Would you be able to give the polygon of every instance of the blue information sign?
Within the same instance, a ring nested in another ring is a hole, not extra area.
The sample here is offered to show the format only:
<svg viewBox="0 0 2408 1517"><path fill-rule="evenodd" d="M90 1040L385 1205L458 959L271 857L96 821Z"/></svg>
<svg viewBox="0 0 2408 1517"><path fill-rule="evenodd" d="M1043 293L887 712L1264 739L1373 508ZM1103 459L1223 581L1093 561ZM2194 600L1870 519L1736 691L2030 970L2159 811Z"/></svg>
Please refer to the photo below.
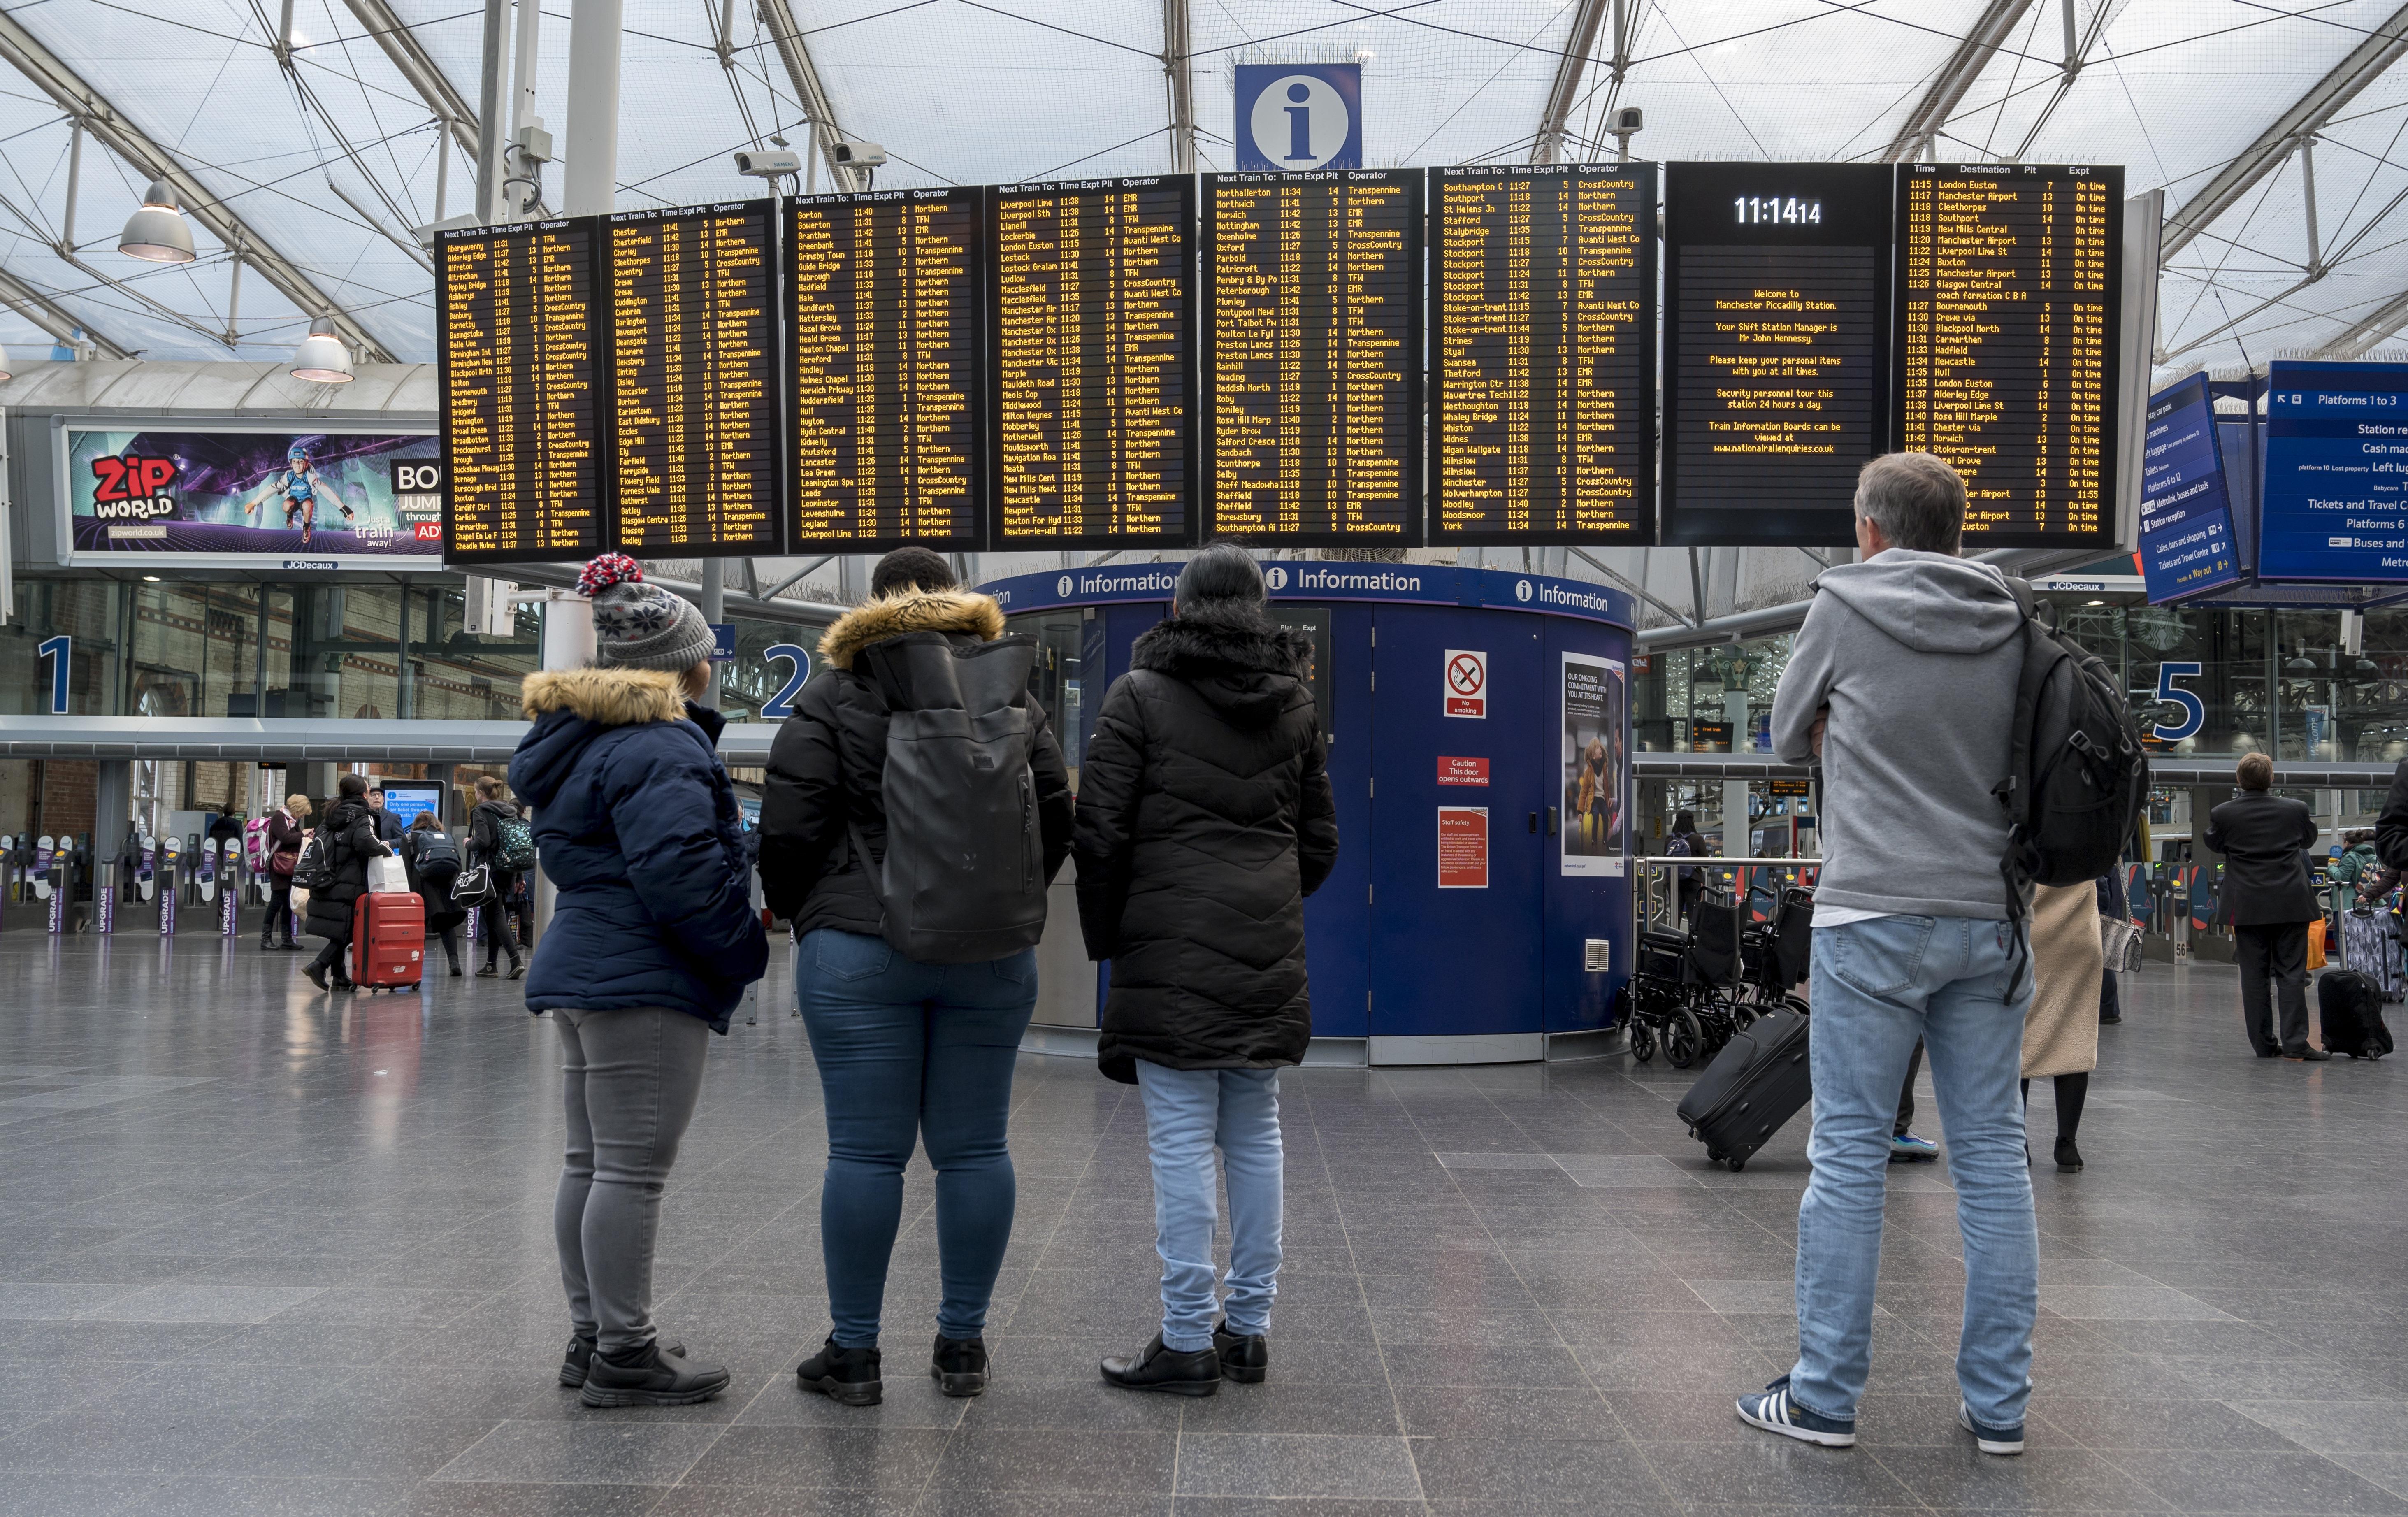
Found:
<svg viewBox="0 0 2408 1517"><path fill-rule="evenodd" d="M2260 580L2408 581L2408 365L2277 360L2271 365L2268 445L2257 565Z"/></svg>
<svg viewBox="0 0 2408 1517"><path fill-rule="evenodd" d="M1357 169L1362 166L1361 69L1358 64L1241 64L1236 65L1234 125L1237 170L1245 171Z"/></svg>
<svg viewBox="0 0 2408 1517"><path fill-rule="evenodd" d="M1635 625L1635 602L1626 592L1597 582L1531 574L1430 565L1346 562L1271 561L1261 564L1272 601L1390 601L1500 608ZM1008 615L1068 606L1171 600L1181 564L1116 565L1025 575L979 585Z"/></svg>
<svg viewBox="0 0 2408 1517"><path fill-rule="evenodd" d="M2196 374L2152 396L2147 416L2139 555L2150 603L2163 603L2235 583L2243 577L2207 376Z"/></svg>

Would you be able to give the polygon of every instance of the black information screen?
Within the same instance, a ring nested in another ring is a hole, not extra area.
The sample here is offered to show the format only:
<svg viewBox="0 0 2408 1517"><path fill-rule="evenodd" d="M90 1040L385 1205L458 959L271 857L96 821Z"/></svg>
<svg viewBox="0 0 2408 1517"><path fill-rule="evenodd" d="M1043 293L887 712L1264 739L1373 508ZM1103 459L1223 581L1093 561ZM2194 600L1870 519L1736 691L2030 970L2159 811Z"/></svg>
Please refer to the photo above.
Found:
<svg viewBox="0 0 2408 1517"><path fill-rule="evenodd" d="M2115 524L2114 465L2121 250L2122 169L2114 167L1911 165L1898 172L1898 447L1934 452L1955 465L1967 479L1966 549L2107 545Z"/></svg>
<svg viewBox="0 0 2408 1517"><path fill-rule="evenodd" d="M1663 540L1673 544L1844 545L1853 541L1852 505L1857 470L1888 447L1893 172L1889 165L1670 164L1666 170L1664 275Z"/></svg>
<svg viewBox="0 0 2408 1517"><path fill-rule="evenodd" d="M1419 169L1214 174L1204 177L1203 236L1206 535L1304 545L1411 546L1422 541L1422 330L1424 173Z"/></svg>
<svg viewBox="0 0 2408 1517"><path fill-rule="evenodd" d="M1192 321L1195 283L1194 179L1181 175L999 187L991 199L995 535L996 548L1181 546L1196 540L1194 429L1197 407Z"/></svg>
<svg viewBox="0 0 2408 1517"><path fill-rule="evenodd" d="M651 209L616 213L604 220L611 348L608 432L614 489L612 545L628 553L690 552L738 554L779 551L781 423L777 379L773 204L756 201L682 210Z"/></svg>
<svg viewBox="0 0 2408 1517"><path fill-rule="evenodd" d="M498 227L451 229L438 234L436 250L441 441L447 479L442 527L446 563L498 563L586 559L604 549L602 406L604 329L596 274L596 223L591 219L565 219Z"/></svg>
<svg viewBox="0 0 2408 1517"><path fill-rule="evenodd" d="M1654 482L1656 165L1635 164L1445 167L1430 170L1432 253L1429 541L1480 544L1649 543L1655 540Z"/></svg>
<svg viewBox="0 0 2408 1517"><path fill-rule="evenodd" d="M985 280L982 189L951 188L798 197L789 201L785 265L793 424L791 551L871 552L912 542L946 551L984 549L982 296Z"/></svg>

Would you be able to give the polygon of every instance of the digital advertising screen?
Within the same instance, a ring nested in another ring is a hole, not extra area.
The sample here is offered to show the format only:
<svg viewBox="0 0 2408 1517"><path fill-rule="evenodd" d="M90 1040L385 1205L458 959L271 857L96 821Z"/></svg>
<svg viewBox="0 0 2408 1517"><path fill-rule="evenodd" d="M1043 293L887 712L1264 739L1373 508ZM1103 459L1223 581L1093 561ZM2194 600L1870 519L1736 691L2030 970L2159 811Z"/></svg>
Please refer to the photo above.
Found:
<svg viewBox="0 0 2408 1517"><path fill-rule="evenodd" d="M1284 174L1207 174L1202 211L1205 536L1298 546L1409 546L1422 542L1422 451L1424 172L1418 168Z"/></svg>
<svg viewBox="0 0 2408 1517"><path fill-rule="evenodd" d="M2117 416L2123 170L2083 165L1913 164L1897 169L1896 438L1898 448L1937 453L1967 479L1964 550L2112 546L2117 519L2112 454Z"/></svg>
<svg viewBox="0 0 2408 1517"><path fill-rule="evenodd" d="M1431 544L1650 544L1655 538L1656 165L1631 163L1444 167L1430 170L1431 286L1429 377L1432 426L1427 532Z"/></svg>
<svg viewBox="0 0 2408 1517"><path fill-rule="evenodd" d="M956 187L793 197L787 201L785 261L792 458L789 552L876 552L912 542L939 551L977 551L985 548L983 295L986 284L982 189Z"/></svg>
<svg viewBox="0 0 2408 1517"><path fill-rule="evenodd" d="M1857 469L1889 446L1890 273L1894 170L1885 164L1673 163L1665 168L1662 440L1663 541L1674 544L1839 546L1853 543L1853 498Z"/></svg>
<svg viewBox="0 0 2408 1517"><path fill-rule="evenodd" d="M2324 580L2389 582L2408 580L2408 365L2372 363L2274 360L2270 365L2266 454L2256 570L2259 580Z"/></svg>
<svg viewBox="0 0 2408 1517"><path fill-rule="evenodd" d="M994 535L996 548L1126 548L1190 545L1197 536L1194 181L1190 175L999 186L991 196Z"/></svg>
<svg viewBox="0 0 2408 1517"><path fill-rule="evenodd" d="M442 559L443 465L439 436L430 434L278 429L227 423L82 426L65 419L55 431L64 536L73 563L121 561L132 554L162 566L440 569Z"/></svg>
<svg viewBox="0 0 2408 1517"><path fill-rule="evenodd" d="M596 265L598 231L594 218L444 230L436 236L436 293L442 451L449 489L443 519L444 559L452 565L584 559L605 549L608 449L604 439L607 327Z"/></svg>
<svg viewBox="0 0 2408 1517"><path fill-rule="evenodd" d="M2194 375L2151 396L2145 422L2139 553L2148 600L2156 605L2234 584L2244 577L2213 399L2205 373Z"/></svg>
<svg viewBox="0 0 2408 1517"><path fill-rule="evenodd" d="M778 380L774 202L760 200L689 209L646 209L615 213L604 219L611 379L607 414L613 494L611 546L629 554L693 553L738 556L780 551L781 411Z"/></svg>

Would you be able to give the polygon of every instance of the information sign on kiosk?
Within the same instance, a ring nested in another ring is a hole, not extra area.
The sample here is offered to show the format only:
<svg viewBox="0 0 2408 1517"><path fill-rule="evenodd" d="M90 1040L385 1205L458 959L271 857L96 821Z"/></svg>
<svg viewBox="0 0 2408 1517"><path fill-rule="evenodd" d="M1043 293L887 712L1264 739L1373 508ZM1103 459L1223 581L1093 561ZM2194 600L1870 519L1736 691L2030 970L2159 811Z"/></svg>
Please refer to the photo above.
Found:
<svg viewBox="0 0 2408 1517"><path fill-rule="evenodd" d="M2234 584L2243 577L2215 415L2206 374L2193 375L2153 395L2147 411L2143 461L2143 489L2139 555L2149 602L2159 604Z"/></svg>
<svg viewBox="0 0 2408 1517"><path fill-rule="evenodd" d="M2257 559L2259 579L2383 582L2408 581L2408 365L2275 360L2270 366L2267 454Z"/></svg>

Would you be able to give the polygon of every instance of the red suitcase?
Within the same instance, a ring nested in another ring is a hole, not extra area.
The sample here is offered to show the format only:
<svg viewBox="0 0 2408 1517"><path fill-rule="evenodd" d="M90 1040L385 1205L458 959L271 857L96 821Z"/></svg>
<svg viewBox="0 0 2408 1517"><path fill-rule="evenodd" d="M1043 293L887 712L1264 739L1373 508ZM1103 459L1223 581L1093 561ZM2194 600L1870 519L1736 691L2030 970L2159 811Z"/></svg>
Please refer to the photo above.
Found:
<svg viewBox="0 0 2408 1517"><path fill-rule="evenodd" d="M420 987L425 941L424 901L415 894L369 892L361 895L356 902L352 945L353 980L361 989Z"/></svg>

